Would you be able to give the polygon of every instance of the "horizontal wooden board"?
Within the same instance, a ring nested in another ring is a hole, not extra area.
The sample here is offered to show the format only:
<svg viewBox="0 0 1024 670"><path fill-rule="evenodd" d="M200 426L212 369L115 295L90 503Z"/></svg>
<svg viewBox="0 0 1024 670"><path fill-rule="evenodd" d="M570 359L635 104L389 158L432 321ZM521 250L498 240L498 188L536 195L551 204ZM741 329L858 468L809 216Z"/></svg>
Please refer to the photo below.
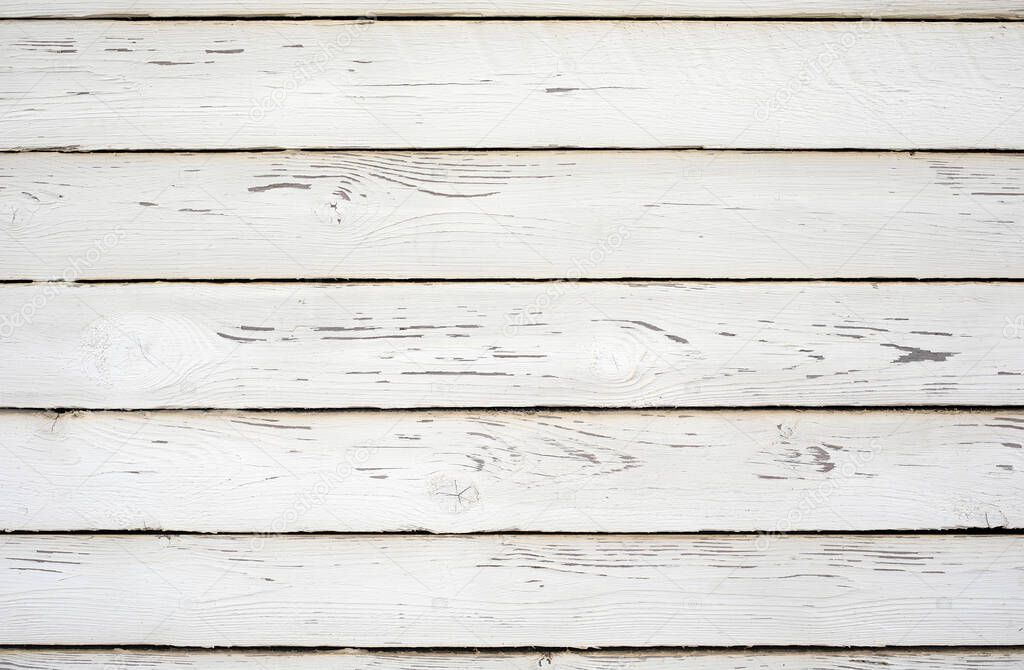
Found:
<svg viewBox="0 0 1024 670"><path fill-rule="evenodd" d="M95 154L24 153L0 155L0 220L7 220L10 243L0 248L0 279L406 278L771 278L896 277L923 278L1024 277L1024 159L1012 154L907 154L903 153L542 151L530 152Z"/></svg>
<svg viewBox="0 0 1024 670"><path fill-rule="evenodd" d="M900 18L1015 18L1024 16L1024 6L1014 0L764 0L755 4L738 0L577 0L501 0L351 0L262 0L258 3L245 0L77 0L7 0L0 8L0 17L95 17L99 16L164 17L187 16L358 16L375 17L404 16L532 16L572 17L576 16L625 17L857 17Z"/></svg>
<svg viewBox="0 0 1024 670"><path fill-rule="evenodd" d="M655 283L583 282L500 283L496 282L364 284L257 283L11 284L0 287L0 405L8 407L151 408L162 407L231 408L621 406L908 405L934 404L1011 405L1024 403L1024 285L1017 283L848 283L826 282Z"/></svg>
<svg viewBox="0 0 1024 670"><path fill-rule="evenodd" d="M854 668L884 668L888 670L1018 670L1024 663L1024 654L1018 651L973 650L969 651L927 651L780 652L770 651L744 652L607 652L457 653L326 651L296 652L248 651L224 651L54 650L2 649L0 653L0 670L62 670L69 668L104 670L135 668L142 669L248 670L252 668L292 670L534 670L541 667L556 670L617 670L625 667L634 670L850 670Z"/></svg>
<svg viewBox="0 0 1024 670"><path fill-rule="evenodd" d="M214 532L402 531L465 532L515 530L557 532L793 531L1024 527L1024 412L826 412L812 411L610 412L157 412L48 413L20 411L0 413L0 439L6 466L0 472L0 529L37 531L90 530L160 530Z"/></svg>
<svg viewBox="0 0 1024 670"><path fill-rule="evenodd" d="M0 23L0 147L7 149L67 147L81 149L248 148L627 147L1024 149L1024 25L1017 23L818 22L385 21L179 22L36 21Z"/></svg>
<svg viewBox="0 0 1024 670"><path fill-rule="evenodd" d="M562 536L556 535L406 536L28 535L0 537L0 642L7 644L142 644L204 646L319 646L416 647L847 645L1019 645L1024 642L1024 590L1020 562L1024 537L1003 535L847 536Z"/></svg>

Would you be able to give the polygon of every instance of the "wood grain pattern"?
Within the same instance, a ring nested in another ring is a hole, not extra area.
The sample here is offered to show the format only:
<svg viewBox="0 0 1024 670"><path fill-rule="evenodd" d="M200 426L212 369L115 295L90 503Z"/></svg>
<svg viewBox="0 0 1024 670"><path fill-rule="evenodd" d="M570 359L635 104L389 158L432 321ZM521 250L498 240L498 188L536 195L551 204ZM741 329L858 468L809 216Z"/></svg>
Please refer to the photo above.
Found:
<svg viewBox="0 0 1024 670"><path fill-rule="evenodd" d="M1017 23L755 22L434 21L174 22L39 21L0 23L0 148L157 149L285 147L290 148L607 147L1024 149L1024 58L1024 26Z"/></svg>
<svg viewBox="0 0 1024 670"><path fill-rule="evenodd" d="M343 412L339 413L219 412L90 412L63 414L21 411L0 413L0 440L7 465L0 472L0 529L37 531L124 530L224 532L395 531L465 532L510 530L556 532L796 531L1024 527L1024 412L873 412L765 411L657 412Z"/></svg>
<svg viewBox="0 0 1024 670"><path fill-rule="evenodd" d="M62 670L69 668L100 670L154 669L237 670L263 669L296 670L532 670L539 668L558 670L738 670L872 670L1018 670L1024 662L1024 654L1018 651L928 651L777 652L771 651L743 652L707 652L637 653L603 652L464 653L382 652L369 653L351 650L305 652L229 651L142 651L20 650L0 649L0 670Z"/></svg>
<svg viewBox="0 0 1024 670"><path fill-rule="evenodd" d="M609 406L680 406L1018 404L1024 399L1024 343L1018 316L1024 312L1024 286L1016 283L617 283L472 283L450 284L192 284L188 283L90 284L11 284L0 287L0 398L6 407L154 408L159 407L225 408Z"/></svg>
<svg viewBox="0 0 1024 670"><path fill-rule="evenodd" d="M192 646L418 646L495 647L516 646L951 645L1018 645L1024 642L1024 581L1020 580L1022 537L1001 535L889 536L559 536L555 535L417 536L40 535L31 533L0 538L0 642L7 644L170 644Z"/></svg>
<svg viewBox="0 0 1024 670"><path fill-rule="evenodd" d="M1024 400L1024 342L1019 323L1024 304L1024 284L718 283L479 283L461 284L8 284L0 289L0 403L5 407L130 409L201 408L603 407L894 405L1015 405Z"/></svg>
<svg viewBox="0 0 1024 670"><path fill-rule="evenodd" d="M0 155L0 220L8 220L9 243L0 247L0 279L405 278L706 278L843 277L1024 278L1024 161L1018 155L782 152L678 152L509 152L154 154L69 154L27 153Z"/></svg>
<svg viewBox="0 0 1024 670"><path fill-rule="evenodd" d="M249 0L68 0L7 0L0 8L0 17L15 18L27 17L156 16L162 17L189 16L511 16L694 17L857 17L900 18L1018 18L1024 15L1024 6L1013 0L764 0L755 3L735 0L561 0L429 0L265 0L255 3Z"/></svg>
<svg viewBox="0 0 1024 670"><path fill-rule="evenodd" d="M9 0L0 13L0 470L0 670L64 668L498 669L635 670L1006 670L1024 665L1024 411L1024 358L1024 283L1024 162L1024 5L1006 0L764 0L655 0L630 7L619 0L372 2L197 0ZM789 17L954 19L950 21L785 21ZM101 15L170 18L165 21L74 20ZM835 279L965 279L933 283L840 281ZM554 20L573 17L713 20ZM311 20L223 20L290 15Z"/></svg>

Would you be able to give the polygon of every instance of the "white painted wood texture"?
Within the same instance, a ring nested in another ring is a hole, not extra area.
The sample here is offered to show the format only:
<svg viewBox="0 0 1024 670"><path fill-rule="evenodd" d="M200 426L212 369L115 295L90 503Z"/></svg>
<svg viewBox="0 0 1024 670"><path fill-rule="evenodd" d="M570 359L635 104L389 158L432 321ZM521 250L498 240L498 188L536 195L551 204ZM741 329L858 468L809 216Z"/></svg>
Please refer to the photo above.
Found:
<svg viewBox="0 0 1024 670"><path fill-rule="evenodd" d="M351 650L298 652L249 651L206 652L197 650L181 651L157 651L123 650L111 651L2 649L0 653L0 670L63 670L71 667L98 670L156 669L235 670L267 669L290 670L533 670L539 668L558 670L784 670L1018 670L1024 663L1024 654L1018 651L887 651L787 652L767 651L745 652L652 652L644 653L604 652L461 653L379 652L369 653Z"/></svg>
<svg viewBox="0 0 1024 670"><path fill-rule="evenodd" d="M8 222L9 243L0 247L0 279L253 278L595 278L922 277L927 278L1024 277L1024 161L1018 155L906 153L533 151L529 152L94 154L23 153L0 155L0 219Z"/></svg>
<svg viewBox="0 0 1024 670"><path fill-rule="evenodd" d="M611 406L917 405L924 404L1013 405L1024 401L1024 343L1019 316L1024 312L1024 285L1017 283L841 283L833 282L647 283L592 282L498 283L474 282L450 284L171 283L105 284L7 284L0 289L0 404L9 407L151 408L164 407L241 408Z"/></svg>
<svg viewBox="0 0 1024 670"><path fill-rule="evenodd" d="M0 437L6 465L0 472L0 530L125 530L225 532L560 531L588 532L787 531L1024 527L1024 412L830 412L806 411L614 412L149 412L48 413L0 412Z"/></svg>
<svg viewBox="0 0 1024 670"><path fill-rule="evenodd" d="M227 148L624 147L1024 149L1024 25L1016 23L822 22L421 21L181 22L37 21L0 23L0 148L156 149Z"/></svg>
<svg viewBox="0 0 1024 670"><path fill-rule="evenodd" d="M906 18L1018 18L1024 15L1024 5L1014 0L765 0L754 3L737 0L565 0L423 0L276 0L173 0L6 0L0 8L0 18L42 17L155 16L161 17L258 16L514 16L689 17L851 17Z"/></svg>
<svg viewBox="0 0 1024 670"><path fill-rule="evenodd" d="M415 646L502 647L812 645L1019 645L1024 642L1024 582L1021 578L1022 537L974 535L870 536L671 536L545 535L420 536L17 535L0 538L0 642L7 644L169 644L191 646Z"/></svg>
<svg viewBox="0 0 1024 670"><path fill-rule="evenodd" d="M0 410L0 529L39 532L0 534L0 645L242 647L678 647L674 653L556 654L0 649L0 669L63 667L467 668L528 667L668 669L1010 668L1024 663L1024 534L784 534L778 532L1022 528L1024 413L995 407L1024 405L1024 284L1008 282L916 283L817 282L71 283L78 279L226 279L1023 278L1021 173L1018 156L941 150L1024 150L1024 24L1015 22L739 21L0 21L0 262L0 279L67 281L0 285L0 408L87 408L79 412ZM631 16L840 16L1021 18L1024 7L1006 2L773 0L757 5L663 0L633 7ZM58 0L34 7L12 0L0 15L375 15L368 1L241 4L237 2ZM382 14L621 15L623 2L446 2L396 1ZM684 652L682 647L1015 645L1010 651ZM929 149L929 153L555 151L559 148ZM227 153L256 148L365 149L373 151ZM976 405L965 411L911 411L915 405ZM218 150L214 153L87 153L118 150ZM328 408L434 408L427 411L309 411Z"/></svg>

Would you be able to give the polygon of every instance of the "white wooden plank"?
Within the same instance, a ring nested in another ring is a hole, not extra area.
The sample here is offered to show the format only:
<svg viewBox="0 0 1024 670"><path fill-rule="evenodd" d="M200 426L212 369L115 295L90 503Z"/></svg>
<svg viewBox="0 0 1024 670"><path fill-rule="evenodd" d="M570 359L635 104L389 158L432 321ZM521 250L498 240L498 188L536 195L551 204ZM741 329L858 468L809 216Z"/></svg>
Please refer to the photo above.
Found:
<svg viewBox="0 0 1024 670"><path fill-rule="evenodd" d="M71 154L27 153L0 155L0 220L8 221L9 243L0 248L0 279L248 278L554 278L963 277L1024 278L1024 161L1018 155L783 152L539 152L510 152L154 154Z"/></svg>
<svg viewBox="0 0 1024 670"><path fill-rule="evenodd" d="M0 18L122 16L140 17L211 16L363 16L370 17L409 16L531 16L571 17L575 16L628 17L862 17L895 18L1015 18L1024 16L1024 6L1013 0L763 0L756 3L733 0L536 0L387 0L262 0L257 3L250 0L81 0L7 0L0 8Z"/></svg>
<svg viewBox="0 0 1024 670"><path fill-rule="evenodd" d="M452 284L167 283L109 284L10 284L0 287L0 405L10 407L148 408L163 407L229 408L611 406L917 405L922 404L1012 405L1024 402L1023 285L1016 283L840 283L832 282L648 283L588 282L498 283L476 282Z"/></svg>
<svg viewBox="0 0 1024 670"><path fill-rule="evenodd" d="M621 532L869 530L1024 526L1024 414L1017 412L821 412L765 411L661 412L348 412L336 413L114 412L54 414L22 411L0 413L0 443L6 464L0 472L0 529L37 531L90 530L160 530L214 532L404 531L461 532L516 530L556 532Z"/></svg>
<svg viewBox="0 0 1024 670"><path fill-rule="evenodd" d="M817 645L1018 645L1024 642L1024 582L1020 578L1022 537L1005 535L845 536L607 536L565 535L405 536L46 535L28 534L0 538L0 641L7 644L167 644L187 646L338 646L509 647Z"/></svg>
<svg viewBox="0 0 1024 670"><path fill-rule="evenodd" d="M571 653L567 652L493 653L364 652L352 650L301 652L227 651L208 652L195 650L180 651L118 650L114 651L2 649L0 653L0 670L63 670L68 667L101 670L143 669L248 670L255 668L293 670L532 670L539 668L558 670L617 670L623 668L635 670L849 670L853 668L884 668L888 670L1018 670L1024 663L1024 654L1013 650L927 651L778 652L774 651L740 652L605 652Z"/></svg>
<svg viewBox="0 0 1024 670"><path fill-rule="evenodd" d="M1024 109L1024 27L1015 23L820 22L616 22L572 21L202 22L17 21L0 24L0 148L303 148L545 147L948 148L1024 149L1024 126L1017 115Z"/></svg>

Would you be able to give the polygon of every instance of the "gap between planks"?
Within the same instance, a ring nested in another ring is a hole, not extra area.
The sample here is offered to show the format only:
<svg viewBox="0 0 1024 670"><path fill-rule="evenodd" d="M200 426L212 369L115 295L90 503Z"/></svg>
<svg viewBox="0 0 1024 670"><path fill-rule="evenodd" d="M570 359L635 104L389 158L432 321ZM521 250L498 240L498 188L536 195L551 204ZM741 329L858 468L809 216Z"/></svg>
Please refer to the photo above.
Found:
<svg viewBox="0 0 1024 670"><path fill-rule="evenodd" d="M327 644L319 646L294 646L283 644L189 646L174 644L0 644L0 654L9 652L168 652L216 655L234 652L266 652L272 654L362 654L442 656L453 654L512 656L535 654L584 654L591 656L618 654L635 654L652 657L707 654L712 655L730 655L740 650L754 654L781 655L793 652L804 654L822 653L827 654L847 653L854 654L877 653L902 655L921 654L993 653L1024 654L1024 644L909 644L905 646L869 646L852 644L839 647L819 644L745 644L740 646L716 645L688 646L660 645L646 646L608 644L601 646L440 646L342 646Z"/></svg>
<svg viewBox="0 0 1024 670"><path fill-rule="evenodd" d="M345 14L291 15L287 14L245 15L224 13L226 14L161 16L121 14L96 14L80 16L12 16L0 15L0 22L51 22L74 21L149 22L215 21L228 22L262 22L347 21L368 23L389 22L430 22L453 21L480 22L610 22L614 21L696 23L694 22L818 23L822 22L855 23L866 21L881 23L1014 23L1024 21L1024 13L1016 15L957 17L913 16L855 16L833 15L809 16L765 15L759 16L715 15L666 15L656 16L623 14L566 16L562 15L505 15L485 16L465 14L434 15L420 14L393 14L370 17L358 14Z"/></svg>
<svg viewBox="0 0 1024 670"><path fill-rule="evenodd" d="M362 277L356 278L334 277L246 277L218 278L208 277L168 278L156 276L148 277L63 280L59 279L1 279L0 285L54 285L61 286L119 284L331 284L357 285L400 284L469 284L478 283L571 284L635 282L644 282L653 284L687 282L710 283L847 283L875 284L985 284L1024 283L1024 277L919 277L683 277L650 277L642 276L620 277L557 278L539 277L452 277L448 278L430 277Z"/></svg>
<svg viewBox="0 0 1024 670"><path fill-rule="evenodd" d="M573 152L584 153L592 152L695 153L707 152L785 154L810 153L842 153L930 154L995 154L1024 155L1024 149L992 147L929 147L907 148L879 147L787 147L692 145L670 145L656 146L634 145L597 145L591 146L574 144L570 145L521 146L473 146L457 145L445 146L367 147L359 145L329 145L296 147L267 145L217 148L201 147L106 148L100 147L80 148L76 145L0 147L0 155L9 154L227 154L269 153L290 154L344 152L376 154L465 152L482 154L504 152L527 153Z"/></svg>
<svg viewBox="0 0 1024 670"><path fill-rule="evenodd" d="M140 644L110 645L71 644L67 645L37 644L0 644L0 652L19 651L49 651L72 652L76 651L193 652L200 654L218 654L234 650L277 653L320 653L327 652L344 653L445 655L454 653L489 654L500 656L539 653L584 653L591 655L622 653L636 653L651 657L679 654L731 654L739 648L752 653L783 654L792 651L804 653L821 652L825 653L846 652L854 653L879 652L898 654L933 653L982 652L1024 653L1024 645L910 645L897 647L853 645L838 647L823 645L744 645L740 647L728 646L650 646L608 645L597 647L547 646L491 647L483 646L461 647L434 646L384 647L360 647L328 645L316 646L262 645L254 646L203 646Z"/></svg>
<svg viewBox="0 0 1024 670"><path fill-rule="evenodd" d="M336 531L312 531L294 530L282 531L237 531L163 530L157 529L135 530L80 529L70 530L0 530L0 542L10 538L40 536L80 536L109 538L149 536L190 538L245 537L257 538L278 537L327 538L418 537L457 538L494 537L596 538L619 539L694 539L719 537L723 538L744 539L768 536L773 537L840 539L846 537L965 536L1007 536L1024 538L1024 528L1008 527L958 527L952 528L849 530L844 529L739 531L717 530L677 531L590 531L494 530L476 530L467 532L422 530Z"/></svg>
<svg viewBox="0 0 1024 670"><path fill-rule="evenodd" d="M71 406L30 407L0 406L0 411L30 414L51 413L56 417L67 414L76 415L108 413L141 413L164 414L206 412L236 413L253 412L269 412L287 414L314 413L361 413L456 414L470 412L507 413L523 416L548 412L571 413L606 413L690 411L704 413L728 412L749 413L764 411L789 411L797 413L837 412L866 413L992 413L1024 411L1024 404L987 405L946 403L933 405L845 405L841 404L805 405L772 404L756 405L653 405L640 407L629 405L616 406L562 405L468 405L452 406L381 407L284 407L262 406L221 408L213 407L163 407L149 408L127 407L107 407L87 408Z"/></svg>
<svg viewBox="0 0 1024 670"><path fill-rule="evenodd" d="M215 647L210 650L191 647L31 647L0 647L0 669L39 670L72 666L108 670L115 667L248 669L255 663L267 668L352 670L370 668L398 670L448 670L453 667L469 669L530 670L543 666L576 670L610 670L623 667L671 670L683 667L693 670L765 670L770 667L792 670L848 670L853 667L882 667L897 670L935 670L942 667L952 670L1017 670L1024 656L1018 647L922 647L899 650L884 648L773 647L684 649L672 648L648 650L644 648L550 649L529 647L498 651L493 649L439 648L400 650L378 650L345 648Z"/></svg>

